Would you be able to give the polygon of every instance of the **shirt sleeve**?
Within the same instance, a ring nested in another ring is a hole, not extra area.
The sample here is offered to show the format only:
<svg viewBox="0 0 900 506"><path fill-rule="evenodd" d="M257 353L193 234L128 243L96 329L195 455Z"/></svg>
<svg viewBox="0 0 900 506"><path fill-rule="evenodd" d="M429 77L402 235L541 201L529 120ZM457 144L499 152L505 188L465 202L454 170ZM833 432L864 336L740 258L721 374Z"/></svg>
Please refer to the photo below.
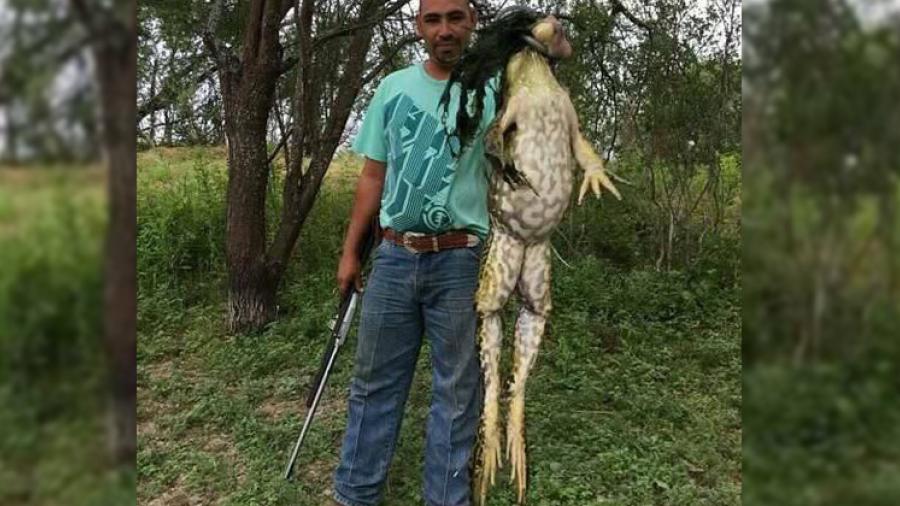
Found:
<svg viewBox="0 0 900 506"><path fill-rule="evenodd" d="M386 162L388 150L387 137L384 121L384 105L387 86L384 80L376 90L368 106L361 126L351 147L353 151L368 158L381 162Z"/></svg>

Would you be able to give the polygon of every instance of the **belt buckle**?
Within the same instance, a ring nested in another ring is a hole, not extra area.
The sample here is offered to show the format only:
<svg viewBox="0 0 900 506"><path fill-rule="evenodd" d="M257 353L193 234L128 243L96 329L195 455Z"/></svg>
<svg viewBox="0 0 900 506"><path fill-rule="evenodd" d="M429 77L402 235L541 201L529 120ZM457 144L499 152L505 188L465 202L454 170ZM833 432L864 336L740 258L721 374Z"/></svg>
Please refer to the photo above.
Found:
<svg viewBox="0 0 900 506"><path fill-rule="evenodd" d="M409 251L416 254L421 252L414 248L412 246L411 240L416 237L421 237L427 234L420 232L404 232L402 236L402 243L405 248Z"/></svg>

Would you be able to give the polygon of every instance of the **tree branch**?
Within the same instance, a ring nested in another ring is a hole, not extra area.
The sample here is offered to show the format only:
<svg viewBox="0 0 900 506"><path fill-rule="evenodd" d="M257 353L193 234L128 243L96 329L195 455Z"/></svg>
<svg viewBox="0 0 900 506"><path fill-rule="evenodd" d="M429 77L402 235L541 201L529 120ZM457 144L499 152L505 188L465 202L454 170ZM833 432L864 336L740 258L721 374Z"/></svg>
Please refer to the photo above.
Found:
<svg viewBox="0 0 900 506"><path fill-rule="evenodd" d="M313 48L317 49L330 40L340 37L350 35L359 30L371 27L384 21L384 19L399 11L402 7L410 3L412 0L396 0L394 3L387 6L380 12L369 19L350 26L332 31L315 38L313 42Z"/></svg>
<svg viewBox="0 0 900 506"><path fill-rule="evenodd" d="M218 40L215 35L222 12L224 8L223 0L215 0L210 12L209 19L206 27L202 34L202 39L206 47L210 54L220 67L227 68L224 66L226 57L225 53L226 49Z"/></svg>
<svg viewBox="0 0 900 506"><path fill-rule="evenodd" d="M147 116L172 104L177 96L178 86L179 82L193 72L195 68L192 64L190 67L180 73L176 76L168 76L166 80L161 87L160 91L137 108L137 122L139 123ZM192 80L196 84L200 84L211 78L218 70L218 66L212 66L202 72Z"/></svg>
<svg viewBox="0 0 900 506"><path fill-rule="evenodd" d="M293 130L292 128L286 129L281 138L279 143L274 150L269 156L266 163L267 168L275 159L281 150L286 144L291 135Z"/></svg>
<svg viewBox="0 0 900 506"><path fill-rule="evenodd" d="M650 24L637 18L629 9L625 7L621 0L611 0L612 7L611 16L612 17L619 13L623 14L629 21L651 33L653 32Z"/></svg>
<svg viewBox="0 0 900 506"><path fill-rule="evenodd" d="M362 83L365 84L371 81L402 49L419 40L419 36L415 35L408 35L399 41L390 51L386 56L382 58L378 65L373 68L366 74L362 77Z"/></svg>

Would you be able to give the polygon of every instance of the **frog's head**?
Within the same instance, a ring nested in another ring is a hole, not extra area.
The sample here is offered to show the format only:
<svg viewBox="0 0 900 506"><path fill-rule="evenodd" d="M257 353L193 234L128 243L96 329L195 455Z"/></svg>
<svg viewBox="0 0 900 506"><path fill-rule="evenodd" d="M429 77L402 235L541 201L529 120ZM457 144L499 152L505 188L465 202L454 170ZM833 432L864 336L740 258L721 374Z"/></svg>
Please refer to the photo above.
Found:
<svg viewBox="0 0 900 506"><path fill-rule="evenodd" d="M565 59L570 57L572 53L572 47L566 36L565 30L561 22L553 15L544 16L532 26L530 36L527 35L523 36L530 46L552 59L557 60Z"/></svg>

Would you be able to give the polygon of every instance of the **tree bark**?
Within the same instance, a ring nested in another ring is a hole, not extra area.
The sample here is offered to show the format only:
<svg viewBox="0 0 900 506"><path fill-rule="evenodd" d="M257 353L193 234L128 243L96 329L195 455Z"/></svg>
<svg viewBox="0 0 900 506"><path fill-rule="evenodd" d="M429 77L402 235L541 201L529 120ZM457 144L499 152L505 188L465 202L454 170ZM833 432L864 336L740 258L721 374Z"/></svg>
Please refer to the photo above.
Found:
<svg viewBox="0 0 900 506"><path fill-rule="evenodd" d="M259 328L269 322L274 315L275 287L267 268L265 254L266 243L265 238L266 224L265 205L268 180L266 142L266 121L268 114L267 90L258 90L256 95L251 91L244 92L242 86L226 94L226 129L229 140L228 158L229 176L227 191L226 250L229 290L229 324L231 329L237 332ZM246 78L243 83L252 83L253 78ZM259 82L262 86L267 87L268 83Z"/></svg>
<svg viewBox="0 0 900 506"><path fill-rule="evenodd" d="M19 162L18 147L18 128L16 115L14 111L17 105L17 101L9 101L5 104L6 126L6 142L7 140L6 153L7 161L14 165ZM21 49L21 19L22 13L18 8L14 10L12 27L13 39L12 54L17 54Z"/></svg>
<svg viewBox="0 0 900 506"><path fill-rule="evenodd" d="M104 346L108 361L111 402L109 420L109 438L112 457L118 465L134 466L136 455L136 326L137 309L136 298L136 122L135 115L136 93L136 6L134 2L123 3L106 13L99 5L89 5L83 0L73 0L73 5L81 19L96 36L92 50L96 63L96 76L100 99L100 125L102 133L103 151L108 173L108 226L105 245L104 286Z"/></svg>
<svg viewBox="0 0 900 506"><path fill-rule="evenodd" d="M153 54L152 61L149 95L151 97L155 97L156 95L157 76L159 68L159 59ZM150 147L156 147L156 112L155 110L149 113L150 121L149 130ZM136 122L140 122L140 118L136 118Z"/></svg>
<svg viewBox="0 0 900 506"><path fill-rule="evenodd" d="M163 108L163 118L165 125L163 135L164 139L163 141L164 145L169 146L173 145L173 129L174 123L173 116L177 116L173 112L174 103L166 103ZM176 51L173 47L169 54L167 64L167 75L171 75L173 71L175 59ZM140 118L140 109L138 112L138 118Z"/></svg>
<svg viewBox="0 0 900 506"><path fill-rule="evenodd" d="M7 162L14 165L18 163L19 159L17 145L18 147L18 128L17 121L13 112L14 104L9 104L5 107L6 121L6 140L7 144L6 149L6 156Z"/></svg>
<svg viewBox="0 0 900 506"><path fill-rule="evenodd" d="M312 35L315 0L303 0L297 13L299 72L293 105L293 128L287 158L289 162L283 192L283 206L274 239L267 250L265 207L269 172L266 139L269 115L274 105L278 77L284 70L281 47L278 37L281 21L294 4L294 0L253 0L249 7L240 59L215 39L215 20L219 11L215 11L203 41L216 59L224 105L225 129L227 135L229 176L227 200L226 252L229 290L229 326L234 333L258 330L274 318L276 311L276 293L304 222L308 215L339 142L354 101L364 82L363 73L376 22L364 23L386 14L380 1L363 0L347 50L348 59L343 68L334 97L327 96L317 69L326 61L315 58L334 58L323 49L316 54ZM309 169L303 170L303 159L310 160ZM327 68L333 68L333 61L328 59ZM319 110L324 100L326 112Z"/></svg>
<svg viewBox="0 0 900 506"><path fill-rule="evenodd" d="M219 53L219 74L224 104L225 128L228 141L228 180L226 212L226 255L229 295L229 327L234 333L259 329L274 318L277 281L270 271L266 257L266 224L265 207L268 178L266 137L269 112L272 108L281 61L281 46L278 39L278 31L283 14L281 1L254 0L250 7L240 61L231 55ZM208 43L214 51L222 51L212 41Z"/></svg>

